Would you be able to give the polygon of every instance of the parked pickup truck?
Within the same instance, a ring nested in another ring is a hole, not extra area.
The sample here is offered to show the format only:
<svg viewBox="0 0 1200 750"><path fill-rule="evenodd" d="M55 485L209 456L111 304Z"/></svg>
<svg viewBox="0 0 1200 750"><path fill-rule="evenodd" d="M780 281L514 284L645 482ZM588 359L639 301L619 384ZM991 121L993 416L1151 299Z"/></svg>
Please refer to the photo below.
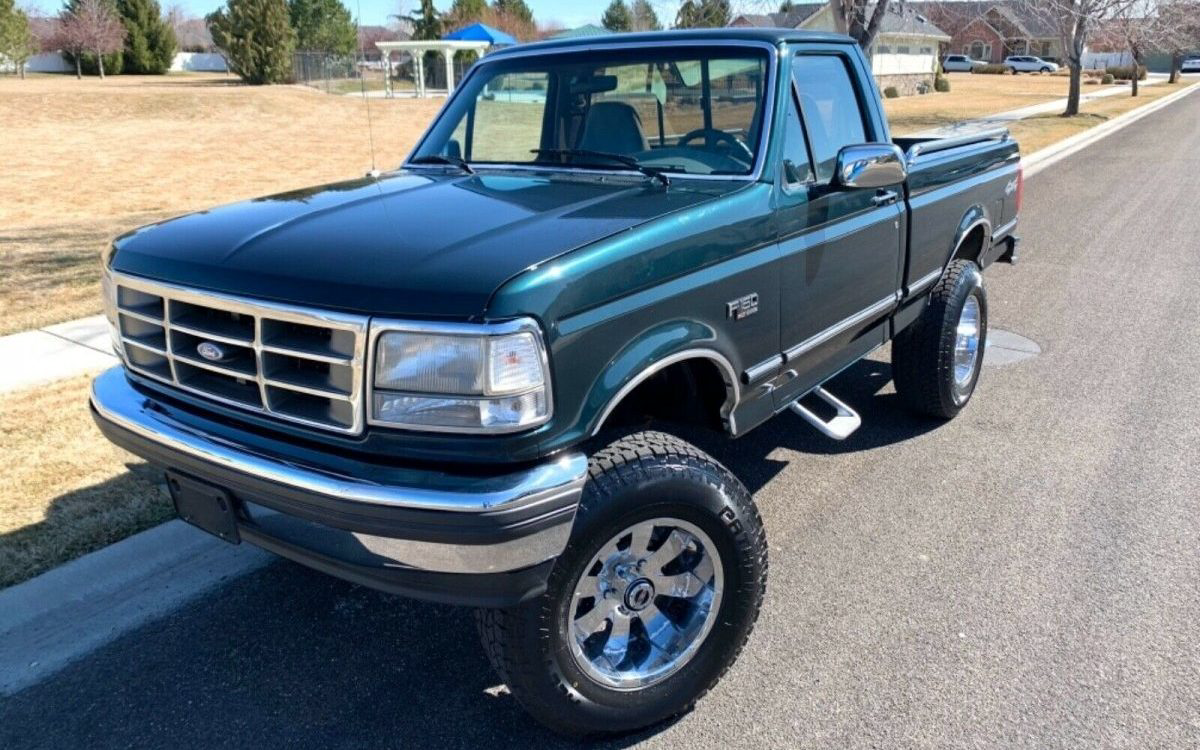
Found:
<svg viewBox="0 0 1200 750"><path fill-rule="evenodd" d="M868 61L846 36L795 31L724 29L577 39L517 46L488 55L470 70L401 169L200 212L134 231L118 239L102 262L106 309L123 365L96 378L91 401L97 424L112 441L162 467L180 516L230 543L247 542L359 584L428 600L474 605L483 644L501 678L532 715L562 733L633 731L687 710L731 665L752 631L765 591L768 543L752 497L735 475L679 435L743 435L782 411L836 440L860 426L860 415L824 388L829 380L889 341L899 400L919 413L949 420L968 403L979 377L989 315L981 271L997 259L1014 260L1022 183L1017 144L1002 131L944 140L891 137Z"/></svg>

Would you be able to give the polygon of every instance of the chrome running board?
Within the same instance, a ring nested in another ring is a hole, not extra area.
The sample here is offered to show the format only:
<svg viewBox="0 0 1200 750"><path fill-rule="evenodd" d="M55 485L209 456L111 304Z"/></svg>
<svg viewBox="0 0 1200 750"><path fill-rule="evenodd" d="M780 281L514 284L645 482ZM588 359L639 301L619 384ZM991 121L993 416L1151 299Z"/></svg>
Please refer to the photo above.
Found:
<svg viewBox="0 0 1200 750"><path fill-rule="evenodd" d="M791 410L827 437L837 440L844 440L858 429L861 425L862 420L859 414L849 406L834 396L822 387L818 387L809 394L815 396L823 401L837 412L833 418L825 420L809 409L802 405L800 398L788 405Z"/></svg>

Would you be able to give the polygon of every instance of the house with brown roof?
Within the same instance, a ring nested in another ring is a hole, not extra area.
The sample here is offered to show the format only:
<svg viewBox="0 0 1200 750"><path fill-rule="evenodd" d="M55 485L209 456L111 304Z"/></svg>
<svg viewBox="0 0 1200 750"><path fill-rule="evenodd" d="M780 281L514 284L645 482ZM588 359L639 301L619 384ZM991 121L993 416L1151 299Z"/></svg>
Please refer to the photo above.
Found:
<svg viewBox="0 0 1200 750"><path fill-rule="evenodd" d="M901 4L895 3L888 6L875 41L868 53L876 80L881 89L893 86L903 94L915 93L921 90L931 90L939 59L939 46L950 43L951 37L928 18L912 8L912 3ZM836 24L828 3L804 3L790 6L787 11L767 14L740 14L733 19L730 26L801 29L819 31L835 31Z"/></svg>
<svg viewBox="0 0 1200 750"><path fill-rule="evenodd" d="M968 0L964 2L912 2L906 4L929 18L951 36L947 52L967 55L974 59L998 64L1011 55L1033 55L1059 62L1063 60L1063 51L1057 31L1048 20L1030 11L1021 0Z"/></svg>

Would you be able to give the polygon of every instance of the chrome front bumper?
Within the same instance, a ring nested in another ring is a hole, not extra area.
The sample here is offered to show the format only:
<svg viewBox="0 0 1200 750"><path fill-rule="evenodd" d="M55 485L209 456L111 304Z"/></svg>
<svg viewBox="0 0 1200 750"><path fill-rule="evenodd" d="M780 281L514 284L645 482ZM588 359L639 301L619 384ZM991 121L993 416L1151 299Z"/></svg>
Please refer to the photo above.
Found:
<svg viewBox="0 0 1200 750"><path fill-rule="evenodd" d="M353 580L364 578L335 569L341 562L362 573L501 574L553 561L565 547L587 475L587 458L577 453L511 473L483 476L363 464L361 472L334 469L303 464L287 456L287 443L260 438L254 448L239 441L227 425L208 433L202 429L203 415L186 414L135 389L120 366L101 374L93 383L91 402L96 422L110 440L155 464L227 489L240 503L239 531L247 541ZM360 581L383 589L376 581Z"/></svg>

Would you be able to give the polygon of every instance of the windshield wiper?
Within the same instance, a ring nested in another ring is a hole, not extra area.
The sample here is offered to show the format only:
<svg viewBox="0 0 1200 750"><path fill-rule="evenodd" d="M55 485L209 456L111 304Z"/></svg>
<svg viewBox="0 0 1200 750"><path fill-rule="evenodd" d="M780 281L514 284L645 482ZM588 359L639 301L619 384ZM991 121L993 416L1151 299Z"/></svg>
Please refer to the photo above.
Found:
<svg viewBox="0 0 1200 750"><path fill-rule="evenodd" d="M468 162L458 157L435 154L429 154L410 160L409 164L443 164L456 167L467 174L475 174L475 170L470 166Z"/></svg>
<svg viewBox="0 0 1200 750"><path fill-rule="evenodd" d="M590 158L606 159L626 166L660 182L665 187L669 186L670 181L667 175L660 170L642 164L633 158L622 154L584 149L531 149L531 153L541 156L580 156Z"/></svg>

